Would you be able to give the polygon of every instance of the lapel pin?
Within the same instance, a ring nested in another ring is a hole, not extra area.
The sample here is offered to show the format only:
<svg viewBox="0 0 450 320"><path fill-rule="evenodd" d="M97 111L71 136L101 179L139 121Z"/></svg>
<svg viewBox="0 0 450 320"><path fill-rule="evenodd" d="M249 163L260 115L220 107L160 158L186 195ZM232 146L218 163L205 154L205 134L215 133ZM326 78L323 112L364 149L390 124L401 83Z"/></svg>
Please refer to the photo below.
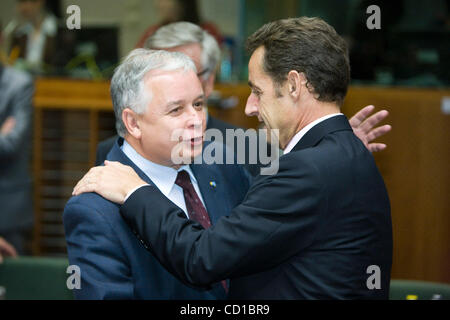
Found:
<svg viewBox="0 0 450 320"><path fill-rule="evenodd" d="M215 181L211 181L209 182L210 186L212 186L214 189L216 186L216 182Z"/></svg>

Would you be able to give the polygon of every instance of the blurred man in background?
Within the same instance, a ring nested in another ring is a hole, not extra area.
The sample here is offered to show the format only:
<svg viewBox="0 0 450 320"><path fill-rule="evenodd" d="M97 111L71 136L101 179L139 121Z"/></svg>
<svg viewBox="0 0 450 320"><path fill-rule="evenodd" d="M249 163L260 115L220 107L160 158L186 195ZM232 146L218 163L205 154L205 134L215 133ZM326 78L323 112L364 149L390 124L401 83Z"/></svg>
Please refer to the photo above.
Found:
<svg viewBox="0 0 450 320"><path fill-rule="evenodd" d="M30 162L32 123L32 100L34 89L32 78L26 74L0 64L0 201L1 205L0 214L0 235L13 245L19 254L28 253L27 242L30 236L33 223L30 169Z"/></svg>
<svg viewBox="0 0 450 320"><path fill-rule="evenodd" d="M18 17L10 22L5 28L5 36L8 40L9 44L9 50L11 58L19 68L38 73L42 72L48 65L52 64L57 51L57 19L46 7L46 0L17 0L17 9Z"/></svg>

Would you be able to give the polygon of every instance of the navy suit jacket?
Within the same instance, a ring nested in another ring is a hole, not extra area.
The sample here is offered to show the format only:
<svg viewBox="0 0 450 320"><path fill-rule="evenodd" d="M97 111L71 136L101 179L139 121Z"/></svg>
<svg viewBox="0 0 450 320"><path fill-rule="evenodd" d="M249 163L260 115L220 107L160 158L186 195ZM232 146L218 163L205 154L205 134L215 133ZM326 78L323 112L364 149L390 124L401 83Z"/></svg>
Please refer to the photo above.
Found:
<svg viewBox="0 0 450 320"><path fill-rule="evenodd" d="M332 117L314 126L297 144L291 152L280 157L278 174L268 176L260 176L256 178L242 204L236 207L228 217L224 217L213 227L205 230L197 223L185 219L179 209L162 198L160 192L152 186L144 187L133 193L121 208L121 214L166 267L179 278L190 284L204 286L223 278L230 278L229 299L388 299L392 258L392 231L389 198L382 178L370 153L354 134L344 115ZM380 285L378 289L371 286L377 279ZM380 272L373 273L371 266L377 266Z"/></svg>
<svg viewBox="0 0 450 320"><path fill-rule="evenodd" d="M164 269L155 257L147 251L128 227L120 215L118 205L111 202L94 193L86 193L70 199L66 205L63 217L70 265L79 265L81 272L81 290L74 290L75 297L80 299L225 299L225 291L220 283L213 285L210 290L189 287L181 282ZM213 226L220 217L230 212L232 208L241 202L249 186L248 174L237 165L190 165L195 175ZM123 139L119 138L108 155L107 160L117 161L130 166L137 172L142 179L151 184L151 180L138 168L131 161L120 149ZM215 181L215 187L209 183Z"/></svg>

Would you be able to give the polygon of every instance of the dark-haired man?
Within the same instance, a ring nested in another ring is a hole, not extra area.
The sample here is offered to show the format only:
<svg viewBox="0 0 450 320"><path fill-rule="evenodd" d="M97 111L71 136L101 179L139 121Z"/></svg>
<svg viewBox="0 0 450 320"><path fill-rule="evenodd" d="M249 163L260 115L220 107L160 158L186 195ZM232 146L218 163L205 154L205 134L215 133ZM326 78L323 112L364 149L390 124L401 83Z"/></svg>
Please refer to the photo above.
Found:
<svg viewBox="0 0 450 320"><path fill-rule="evenodd" d="M221 218L214 227L205 230L198 223L186 219L179 208L167 201L155 186L147 185L133 174L116 184L95 182L95 191L122 203L121 214L130 226L170 272L191 285L205 286L224 278L231 278L230 299L388 299L392 259L392 231L389 198L382 178L370 153L354 134L348 120L339 112L351 77L346 44L333 28L321 19L302 17L271 22L263 26L248 39L248 49L251 54L249 65L249 81L252 91L247 101L246 114L256 116L270 129L278 130L279 143L284 152L279 161L279 171L273 175L256 177L243 202L232 210L230 216ZM110 177L129 169L115 164L102 169ZM375 276L378 280L375 289L370 284L368 271L373 269L380 271ZM87 187L84 180L75 192ZM97 177L89 174L86 179L91 181ZM128 195L137 185L141 187Z"/></svg>

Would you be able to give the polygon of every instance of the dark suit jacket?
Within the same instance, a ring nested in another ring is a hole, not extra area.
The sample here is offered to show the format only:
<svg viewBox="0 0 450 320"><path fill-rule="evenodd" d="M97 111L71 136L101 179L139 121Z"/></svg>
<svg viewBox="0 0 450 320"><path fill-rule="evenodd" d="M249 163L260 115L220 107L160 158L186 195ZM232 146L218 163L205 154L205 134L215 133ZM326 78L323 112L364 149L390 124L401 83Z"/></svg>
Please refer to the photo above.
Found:
<svg viewBox="0 0 450 320"><path fill-rule="evenodd" d="M108 201L93 192L70 198L65 208L63 217L70 264L79 266L81 270L81 290L74 290L75 297L79 299L220 299L225 297L225 292L221 284L213 285L211 290L195 289L185 285L165 270L154 256L148 252L131 231L120 216L118 205ZM242 201L249 186L249 181L245 171L238 166L192 165L191 167L197 179L207 209L213 226L221 216L230 212L232 208ZM150 179L126 157L119 147L124 140L120 138L108 155L108 160L118 161L124 164L129 165L148 183L152 183ZM210 181L216 181L216 187L211 186Z"/></svg>
<svg viewBox="0 0 450 320"><path fill-rule="evenodd" d="M111 149L118 137L117 135L103 141L99 143L97 147L96 160L95 165L98 166L102 164L106 158L106 156ZM226 129L238 129L238 127L218 119L213 117L209 114L206 129L218 129L222 134L225 139L226 136ZM261 164L259 163L254 164L250 164L248 160L249 159L248 150L249 150L248 141L246 141L245 149L247 158L246 159L246 163L244 166L251 175L254 176L258 175L260 170ZM233 149L237 150L237 144L234 145L235 149ZM267 150L270 150L270 147L267 147ZM237 152L235 151L235 156Z"/></svg>
<svg viewBox="0 0 450 320"><path fill-rule="evenodd" d="M242 204L234 208L230 216L221 218L213 228L204 231L199 224L185 219L179 209L163 199L160 192L153 186L144 187L134 192L121 208L121 213L131 228L135 230L168 270L187 283L204 286L223 278L231 278L229 298L238 299L388 299L392 254L392 233L389 198L384 183L372 156L353 132L345 116L337 116L326 120L313 127L298 143L291 152L280 158L278 174L268 176L260 176L256 178ZM368 290L367 281L372 274L367 272L367 267L377 265L381 271L380 277L381 289Z"/></svg>
<svg viewBox="0 0 450 320"><path fill-rule="evenodd" d="M30 166L30 157L32 142L32 101L34 90L33 79L27 74L8 67L3 68L0 64L0 128L8 117L14 117L16 123L11 133L4 135L0 133L0 201L2 204L0 211L0 234L13 231L19 229L27 229L32 227L33 219Z"/></svg>

